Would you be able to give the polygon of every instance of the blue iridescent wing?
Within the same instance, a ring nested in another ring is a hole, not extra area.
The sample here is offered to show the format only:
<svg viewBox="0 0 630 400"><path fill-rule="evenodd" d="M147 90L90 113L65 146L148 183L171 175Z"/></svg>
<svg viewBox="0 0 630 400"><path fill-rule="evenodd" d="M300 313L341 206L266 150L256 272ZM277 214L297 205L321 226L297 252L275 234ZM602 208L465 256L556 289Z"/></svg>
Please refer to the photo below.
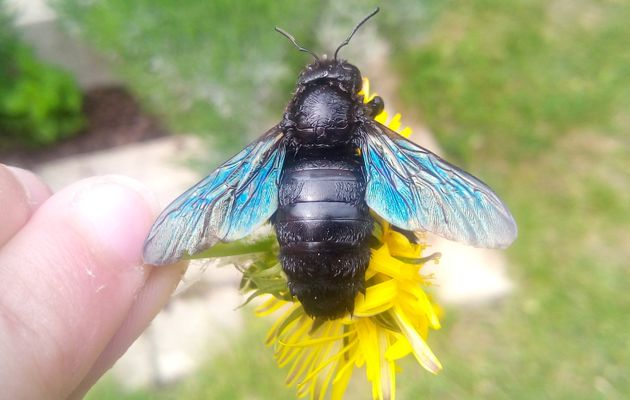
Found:
<svg viewBox="0 0 630 400"><path fill-rule="evenodd" d="M276 210L278 205L278 187L285 154L283 133L275 126L259 139L252 143L205 178L180 196L163 211L154 224L145 242L144 249L144 263L159 265L173 263L189 255L193 255L212 246L220 241L232 241L245 237L267 221Z"/></svg>
<svg viewBox="0 0 630 400"><path fill-rule="evenodd" d="M488 186L473 176L450 164L431 152L411 142L377 122L371 121L363 126L359 133L363 140L361 149L366 171L367 184L366 199L367 205L380 216L397 227L412 231L429 231L443 237L478 247L497 248L505 248L513 242L517 235L517 228L514 220L507 207Z"/></svg>

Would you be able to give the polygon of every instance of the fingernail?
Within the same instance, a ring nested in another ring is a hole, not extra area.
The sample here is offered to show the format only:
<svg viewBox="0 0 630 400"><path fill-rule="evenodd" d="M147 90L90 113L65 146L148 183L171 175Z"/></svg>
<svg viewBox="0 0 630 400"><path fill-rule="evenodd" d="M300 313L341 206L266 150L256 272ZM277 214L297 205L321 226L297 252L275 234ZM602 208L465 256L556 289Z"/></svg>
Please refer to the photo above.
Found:
<svg viewBox="0 0 630 400"><path fill-rule="evenodd" d="M28 204L32 207L40 206L52 193L49 187L45 184L33 173L27 170L21 168L10 166L6 166L6 167L21 185L24 191Z"/></svg>
<svg viewBox="0 0 630 400"><path fill-rule="evenodd" d="M73 202L73 207L77 212L76 216L83 227L89 230L89 234L97 241L99 246L115 255L123 262L127 264L141 264L141 258L143 243L157 210L157 203L153 195L140 183L130 178L112 175L94 179L76 192Z"/></svg>

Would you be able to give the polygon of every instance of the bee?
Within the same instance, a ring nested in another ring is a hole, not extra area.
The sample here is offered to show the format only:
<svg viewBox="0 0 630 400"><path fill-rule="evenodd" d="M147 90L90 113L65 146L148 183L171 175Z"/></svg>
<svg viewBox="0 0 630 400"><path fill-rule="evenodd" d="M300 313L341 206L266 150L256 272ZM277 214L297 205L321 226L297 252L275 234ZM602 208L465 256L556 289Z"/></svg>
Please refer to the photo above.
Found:
<svg viewBox="0 0 630 400"><path fill-rule="evenodd" d="M278 28L299 50L311 54L315 60L303 69L298 78L295 92L279 123L180 196L160 214L149 233L144 246L144 262L156 265L169 264L202 251L220 242L234 241L243 238L268 221L274 226L279 246L279 260L287 277L289 292L300 301L306 313L314 317L332 319L353 312L355 296L365 290L365 274L370 258L370 239L374 221L372 212L404 233L428 231L448 239L479 247L505 248L516 238L517 228L510 211L492 190L480 180L394 132L373 119L384 109L384 101L378 96L365 104L361 95L362 77L358 67L337 57L340 49L347 45L359 28L378 12L378 7L360 22L337 48L332 59L321 57L299 45L291 35Z"/></svg>

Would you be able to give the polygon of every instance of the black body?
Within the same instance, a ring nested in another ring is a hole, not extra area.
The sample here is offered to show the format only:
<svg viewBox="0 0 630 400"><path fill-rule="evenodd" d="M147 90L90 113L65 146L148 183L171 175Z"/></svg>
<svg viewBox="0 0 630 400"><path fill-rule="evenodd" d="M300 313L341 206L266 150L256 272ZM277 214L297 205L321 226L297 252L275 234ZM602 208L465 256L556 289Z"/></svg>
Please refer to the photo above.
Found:
<svg viewBox="0 0 630 400"><path fill-rule="evenodd" d="M372 111L357 94L361 84L361 77L357 68L342 61L333 60L313 63L300 76L295 96L288 107L280 126L287 138L287 154L279 187L279 206L273 220L280 246L280 261L288 278L290 293L297 297L308 314L319 317L334 318L353 311L356 294L365 288L365 273L370 259L369 239L373 223L365 198L366 182L362 161L359 155L355 128L363 119L371 117Z"/></svg>
<svg viewBox="0 0 630 400"><path fill-rule="evenodd" d="M304 150L285 162L279 193L279 207L274 220L280 248L280 260L287 276L291 293L297 297L309 314L327 317L337 317L353 310L354 300L358 291L364 291L364 276L370 257L368 242L373 223L365 199L365 182L360 163L355 156L340 149L328 149L322 152Z"/></svg>

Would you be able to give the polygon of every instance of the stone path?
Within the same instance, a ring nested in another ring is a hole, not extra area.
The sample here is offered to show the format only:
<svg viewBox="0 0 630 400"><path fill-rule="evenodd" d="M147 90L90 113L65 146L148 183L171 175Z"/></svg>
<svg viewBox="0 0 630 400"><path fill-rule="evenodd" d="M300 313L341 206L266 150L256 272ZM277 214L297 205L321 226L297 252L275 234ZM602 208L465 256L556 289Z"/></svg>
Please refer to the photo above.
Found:
<svg viewBox="0 0 630 400"><path fill-rule="evenodd" d="M233 310L244 300L237 292L239 276L232 268L213 269L193 280L200 280L191 289L174 298L166 309L158 315L151 326L116 365L111 372L122 383L131 387L138 387L153 383L165 383L193 371L201 361L229 345L229 340L242 325L242 312ZM203 147L196 138L185 136L173 136L152 141L58 160L38 166L35 170L56 190L74 181L88 176L114 173L127 175L142 181L155 190L164 206L201 177L199 173L186 166L185 159ZM439 301L464 306L498 298L508 293L512 286L505 273L505 260L500 252L472 248L431 236L432 250L444 253L441 264L430 268L435 274L436 291ZM19 21L25 37L37 47L41 56L75 73L84 88L117 81L102 60L91 51L62 33L55 24L54 13L41 1L9 0L11 6L24 11ZM395 96L397 83L393 75L382 73L389 69L383 60L387 60L389 49L370 26L366 26L345 55L350 59L362 59L364 74L374 77L371 84L386 100L390 110L396 110ZM439 153L439 149L427 129L405 114L403 121L414 129L414 140Z"/></svg>

